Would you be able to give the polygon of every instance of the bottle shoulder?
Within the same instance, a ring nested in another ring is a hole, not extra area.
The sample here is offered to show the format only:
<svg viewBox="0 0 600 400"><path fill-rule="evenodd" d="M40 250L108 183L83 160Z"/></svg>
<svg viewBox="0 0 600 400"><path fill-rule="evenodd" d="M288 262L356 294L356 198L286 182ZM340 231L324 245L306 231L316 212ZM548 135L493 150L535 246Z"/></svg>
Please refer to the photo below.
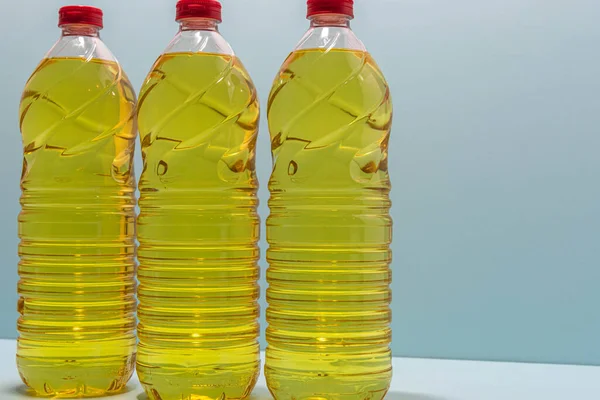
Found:
<svg viewBox="0 0 600 400"><path fill-rule="evenodd" d="M72 84L73 88L79 87L83 89L89 84L97 88L102 88L106 86L121 86L125 89L126 97L135 99L135 92L127 75L123 70L117 59L104 42L97 36L88 36L66 35L60 38L45 55L31 75L26 85L25 92L33 86L45 85L78 83Z"/></svg>
<svg viewBox="0 0 600 400"><path fill-rule="evenodd" d="M311 27L301 39L294 50L294 51L313 49L340 49L366 52L367 50L363 43L349 27L333 26L322 26L318 27Z"/></svg>
<svg viewBox="0 0 600 400"><path fill-rule="evenodd" d="M200 30L179 31L156 61L146 80L145 85L150 81L157 70L169 69L174 68L182 73L186 73L185 69L196 68L207 71L212 71L221 69L224 75L228 75L228 71L238 75L243 75L245 83L253 87L255 86L246 68L242 62L236 55L232 47L218 31ZM188 73L185 80L193 79L194 74ZM203 76L196 76L196 80L202 81Z"/></svg>
<svg viewBox="0 0 600 400"><path fill-rule="evenodd" d="M145 80L141 90L141 97L148 91L154 90L157 83L164 81L178 82L187 86L187 90L206 90L216 87L238 87L245 91L256 92L254 84L247 70L242 62L236 55L231 46L218 30L196 29L180 30L171 41L163 52L156 60Z"/></svg>
<svg viewBox="0 0 600 400"><path fill-rule="evenodd" d="M223 36L218 31L206 30L188 30L179 32L168 45L163 54L182 53L206 53L232 56L236 56L231 46Z"/></svg>
<svg viewBox="0 0 600 400"><path fill-rule="evenodd" d="M355 73L360 74L366 70L377 75L377 80L387 85L386 80L380 68L363 43L349 27L328 26L310 27L294 49L288 56L280 68L279 74L275 79L274 86L277 86L278 80L291 74L290 78L311 73L320 76L331 74L341 76L347 73Z"/></svg>
<svg viewBox="0 0 600 400"><path fill-rule="evenodd" d="M88 60L92 60L93 59L113 62L117 62L116 58L105 43L97 36L62 36L48 52L45 57L46 59L55 58L82 58Z"/></svg>

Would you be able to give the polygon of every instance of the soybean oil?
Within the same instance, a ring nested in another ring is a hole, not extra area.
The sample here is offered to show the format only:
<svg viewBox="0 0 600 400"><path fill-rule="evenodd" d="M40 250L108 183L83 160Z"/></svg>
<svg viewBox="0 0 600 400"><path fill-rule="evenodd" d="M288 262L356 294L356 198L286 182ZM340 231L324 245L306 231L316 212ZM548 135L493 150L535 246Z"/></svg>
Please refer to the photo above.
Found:
<svg viewBox="0 0 600 400"><path fill-rule="evenodd" d="M377 65L367 52L332 48L317 48L294 51L284 63L272 89L268 105L268 116L274 167L269 185L271 214L267 221L268 259L267 361L265 371L269 387L276 399L379 399L387 392L391 375L390 352L390 293L391 229L388 164L388 145L392 116L392 106L387 84Z"/></svg>
<svg viewBox="0 0 600 400"><path fill-rule="evenodd" d="M117 391L124 387L133 372L135 353L135 198L135 186L132 165L135 135L135 95L127 78L116 62L94 59L58 57L44 59L28 81L20 105L20 126L23 138L24 156L21 183L22 192L19 225L20 244L18 322L19 337L17 361L22 380L39 395L62 397L98 396Z"/></svg>
<svg viewBox="0 0 600 400"><path fill-rule="evenodd" d="M139 251L139 340L138 374L150 398L163 400L237 398L248 396L256 381L259 367L258 326L258 257L259 219L257 213L257 180L255 172L255 150L259 113L259 105L254 87L242 64L235 56L207 53L166 53L157 60L141 90L139 112L139 124L145 168L140 182Z"/></svg>

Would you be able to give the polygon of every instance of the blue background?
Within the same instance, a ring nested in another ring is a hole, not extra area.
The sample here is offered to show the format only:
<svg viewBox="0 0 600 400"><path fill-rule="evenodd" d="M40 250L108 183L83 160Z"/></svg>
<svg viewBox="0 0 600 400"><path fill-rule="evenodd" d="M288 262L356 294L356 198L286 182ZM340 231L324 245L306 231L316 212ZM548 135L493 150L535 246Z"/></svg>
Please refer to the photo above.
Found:
<svg viewBox="0 0 600 400"><path fill-rule="evenodd" d="M354 28L378 61L392 88L396 113L391 150L395 228L393 302L394 354L400 356L595 364L600 365L600 131L600 1L594 0L357 0ZM52 0L1 1L3 10L0 16L0 120L3 126L0 153L0 251L3 267L0 283L0 337L16 337L17 217L22 150L17 119L18 100L26 79L59 35L56 25L56 10L68 1ZM306 29L304 0L224 0L224 22L220 28L254 78L264 106L275 72ZM89 0L106 11L103 38L121 62L137 89L153 62L175 34L174 0ZM261 216L267 217L266 188L270 165L268 132L263 118L259 142L258 166L261 182Z"/></svg>

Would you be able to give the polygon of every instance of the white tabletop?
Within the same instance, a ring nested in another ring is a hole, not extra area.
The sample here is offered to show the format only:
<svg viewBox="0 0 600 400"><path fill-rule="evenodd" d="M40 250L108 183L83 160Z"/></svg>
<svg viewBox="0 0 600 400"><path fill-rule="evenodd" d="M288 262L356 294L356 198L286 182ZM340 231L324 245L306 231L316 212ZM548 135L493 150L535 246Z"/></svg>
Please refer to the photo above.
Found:
<svg viewBox="0 0 600 400"><path fill-rule="evenodd" d="M394 358L393 364L394 376L391 388L386 399L391 400L600 400L600 367L505 363ZM18 376L15 365L16 342L12 340L0 340L0 400L17 400L30 399ZM135 376L129 384L125 393L115 396L111 396L109 400L147 400ZM272 400L262 375L250 400Z"/></svg>

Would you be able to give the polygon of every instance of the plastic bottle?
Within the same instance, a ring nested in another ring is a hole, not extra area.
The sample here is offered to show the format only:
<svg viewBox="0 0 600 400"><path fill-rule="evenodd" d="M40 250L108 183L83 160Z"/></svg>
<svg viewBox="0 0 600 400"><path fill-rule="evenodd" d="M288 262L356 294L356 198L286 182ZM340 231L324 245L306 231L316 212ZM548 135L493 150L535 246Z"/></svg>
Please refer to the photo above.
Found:
<svg viewBox="0 0 600 400"><path fill-rule="evenodd" d="M255 384L260 367L258 337L258 257L259 219L257 213L257 180L255 172L255 149L259 116L259 104L254 86L242 64L217 29L221 19L221 4L214 0L182 0L177 3L177 19L181 29L154 65L141 90L138 115L144 163L140 184L139 249L139 346L137 372L150 400L238 399L247 398Z"/></svg>
<svg viewBox="0 0 600 400"><path fill-rule="evenodd" d="M21 182L22 192L19 220L19 313L18 368L23 381L39 395L61 397L98 396L120 391L133 373L135 355L135 184L132 164L135 135L135 93L117 61L99 37L103 22L101 9L82 6L69 6L59 9L59 23L62 34L27 82L20 105L20 125L23 141L24 158Z"/></svg>
<svg viewBox="0 0 600 400"><path fill-rule="evenodd" d="M376 63L350 28L349 22L353 17L353 0L308 0L309 30L284 63L274 82L268 104L268 116L274 167L269 185L271 214L267 221L268 263L267 354L265 372L270 391L277 400L305 399L376 400L385 397L391 378L390 330L391 230L388 164L388 146L392 117L392 105L388 85Z"/></svg>

